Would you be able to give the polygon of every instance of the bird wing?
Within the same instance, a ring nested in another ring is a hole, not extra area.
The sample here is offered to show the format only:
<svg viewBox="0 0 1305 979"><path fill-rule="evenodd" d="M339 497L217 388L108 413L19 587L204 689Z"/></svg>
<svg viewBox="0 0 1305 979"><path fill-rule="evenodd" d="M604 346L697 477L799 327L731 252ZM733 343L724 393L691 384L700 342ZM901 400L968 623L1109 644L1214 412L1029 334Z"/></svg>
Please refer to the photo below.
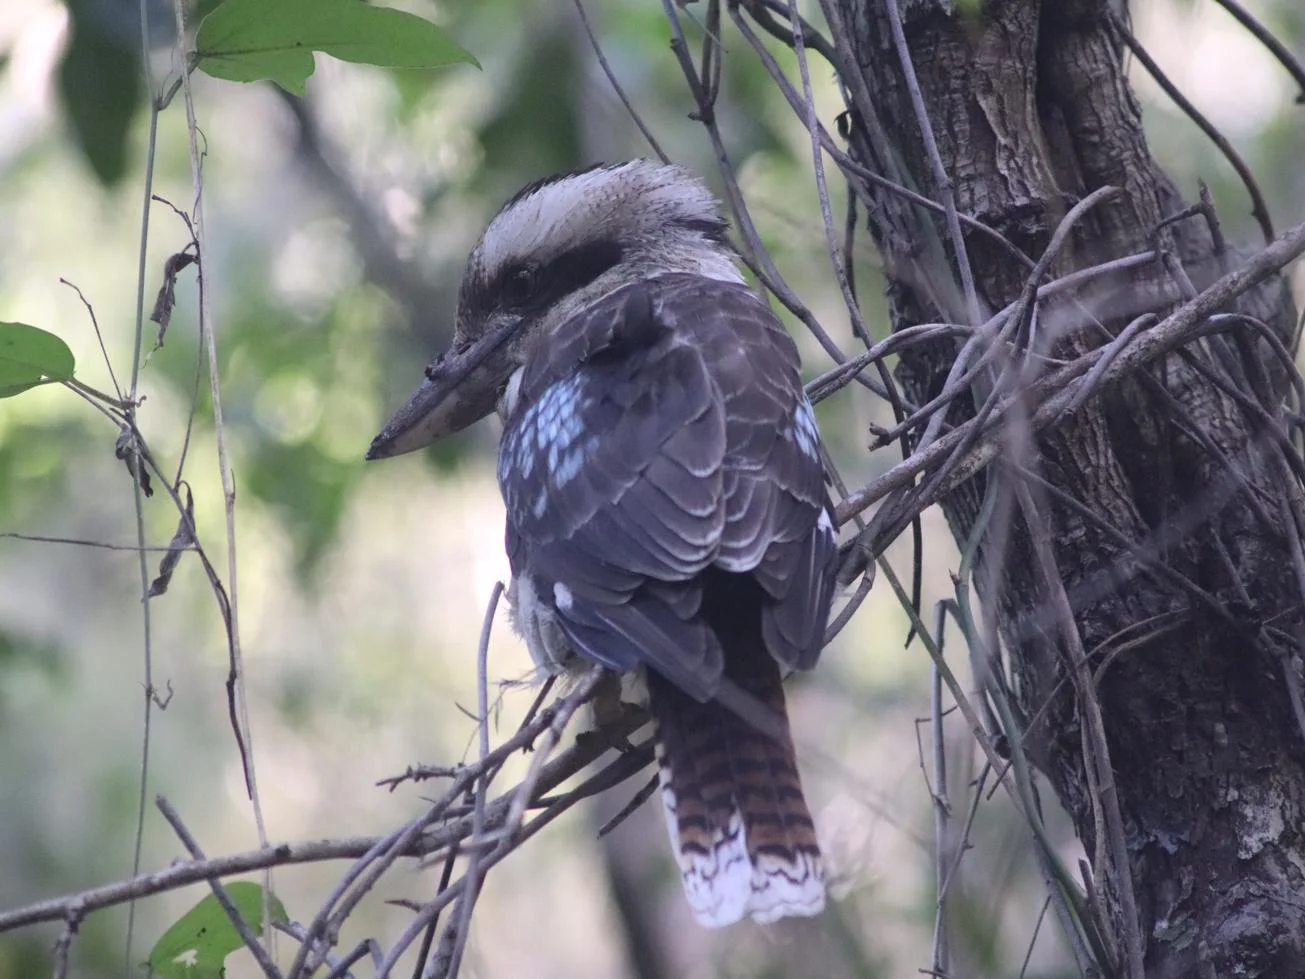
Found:
<svg viewBox="0 0 1305 979"><path fill-rule="evenodd" d="M747 287L691 275L667 275L619 289L562 326L529 361L520 381L516 413L508 421L500 449L499 479L507 510L507 543L514 574L528 574L577 653L618 670L646 664L691 696L703 701L715 692L723 665L720 641L699 614L706 568L754 575L767 597L762 614L766 649L788 666L810 666L817 657L832 590L836 548L814 427L798 378L796 349L771 312Z"/></svg>

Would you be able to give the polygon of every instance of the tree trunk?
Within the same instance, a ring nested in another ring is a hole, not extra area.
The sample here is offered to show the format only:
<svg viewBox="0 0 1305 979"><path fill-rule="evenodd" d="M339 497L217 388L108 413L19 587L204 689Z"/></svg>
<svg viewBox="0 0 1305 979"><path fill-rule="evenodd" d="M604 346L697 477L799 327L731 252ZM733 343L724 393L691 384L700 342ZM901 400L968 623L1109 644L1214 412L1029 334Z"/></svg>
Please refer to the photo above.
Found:
<svg viewBox="0 0 1305 979"><path fill-rule="evenodd" d="M1009 529L989 521L976 577L1003 639L1025 750L1067 808L1089 855L1117 972L1129 976L1143 960L1146 976L1305 976L1305 741L1293 710L1302 620L1294 559L1299 534L1290 512L1300 491L1266 420L1220 387L1220 381L1283 419L1287 371L1268 354L1269 347L1246 323L1190 344L1088 402L1037 437L1019 467L1006 460L948 494L942 508L962 545L975 529L992 479ZM1145 311L1164 316L1182 297L1181 266L1197 291L1241 261L1218 251L1206 221L1189 218L1156 230L1185 203L1150 155L1125 72L1124 30L1105 0L995 0L971 6L940 0L900 0L905 37L943 168L953 183L958 210L997 230L1033 260L1040 258L1068 209L1096 189L1112 185L1123 193L1085 213L1045 278L1160 247L1178 261L1147 263L1072 296L1038 304L1033 336L1054 337L1041 351L1065 359L1102 345ZM848 128L852 155L863 166L929 197L941 199L893 36L887 0L826 0L845 87L856 107ZM945 221L891 191L867 184L857 190L887 270L894 328L939 321L970 322ZM1111 766L1098 774L1103 798L1092 798L1080 721L1091 708L1069 677L1072 651L1029 533L1031 512L1014 495L1019 482L1029 489L1090 666ZM999 242L967 227L963 235L984 317L1020 298L1030 267ZM919 406L940 392L958 350L941 344L904 353L897 376L906 397ZM1275 279L1240 298L1237 311L1257 317L1289 346L1295 318L1285 286ZM1127 858L1122 880L1100 865L1108 843L1097 838L1112 772ZM973 415L982 389L947 415L953 424Z"/></svg>

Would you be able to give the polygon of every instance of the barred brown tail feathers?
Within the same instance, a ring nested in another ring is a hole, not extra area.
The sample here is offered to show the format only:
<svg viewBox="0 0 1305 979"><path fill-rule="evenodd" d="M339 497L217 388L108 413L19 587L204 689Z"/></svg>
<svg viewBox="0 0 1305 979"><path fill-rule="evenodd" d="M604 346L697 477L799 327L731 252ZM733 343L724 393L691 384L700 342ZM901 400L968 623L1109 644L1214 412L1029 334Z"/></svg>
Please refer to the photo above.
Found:
<svg viewBox="0 0 1305 979"><path fill-rule="evenodd" d="M762 644L759 625L749 621L760 612L755 606L732 609L735 622L720 622L717 630L726 656L720 697L702 704L650 671L648 678L650 708L656 727L659 776L671 840L690 907L701 925L718 928L749 916L764 924L788 916L810 916L822 911L825 901L824 871L812 817L802 791L786 711L779 665Z"/></svg>

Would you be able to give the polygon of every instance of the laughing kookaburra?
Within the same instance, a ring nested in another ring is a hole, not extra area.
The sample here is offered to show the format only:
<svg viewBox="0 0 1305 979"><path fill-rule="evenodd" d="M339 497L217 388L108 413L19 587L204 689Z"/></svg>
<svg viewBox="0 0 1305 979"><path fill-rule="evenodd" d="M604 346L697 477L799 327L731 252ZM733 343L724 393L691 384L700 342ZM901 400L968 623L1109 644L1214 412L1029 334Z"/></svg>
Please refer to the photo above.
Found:
<svg viewBox="0 0 1305 979"><path fill-rule="evenodd" d="M800 785L781 683L783 672L812 667L818 658L834 590L836 541L815 419L799 380L797 348L773 312L745 283L733 260L717 201L698 179L677 166L637 160L564 174L530 184L505 204L470 254L461 286L452 348L428 365L425 382L371 445L369 459L416 450L497 410L504 423L497 472L504 503L514 621L536 663L554 672L593 662L621 673L644 672L656 734L663 802L688 900L697 919L707 926L818 913L825 902L824 872L811 815Z"/></svg>

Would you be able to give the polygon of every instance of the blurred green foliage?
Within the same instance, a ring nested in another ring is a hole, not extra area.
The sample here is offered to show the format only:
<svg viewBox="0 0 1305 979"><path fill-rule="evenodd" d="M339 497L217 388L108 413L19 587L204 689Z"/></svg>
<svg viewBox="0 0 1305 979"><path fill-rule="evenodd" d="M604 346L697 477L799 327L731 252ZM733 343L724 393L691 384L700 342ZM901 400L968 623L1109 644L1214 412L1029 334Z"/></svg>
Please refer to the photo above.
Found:
<svg viewBox="0 0 1305 979"><path fill-rule="evenodd" d="M144 107L144 88L142 83L139 17L136 4L119 0L67 0L69 19L67 43L59 71L59 92L77 143L99 180L108 187L120 183L127 171L131 124Z"/></svg>

